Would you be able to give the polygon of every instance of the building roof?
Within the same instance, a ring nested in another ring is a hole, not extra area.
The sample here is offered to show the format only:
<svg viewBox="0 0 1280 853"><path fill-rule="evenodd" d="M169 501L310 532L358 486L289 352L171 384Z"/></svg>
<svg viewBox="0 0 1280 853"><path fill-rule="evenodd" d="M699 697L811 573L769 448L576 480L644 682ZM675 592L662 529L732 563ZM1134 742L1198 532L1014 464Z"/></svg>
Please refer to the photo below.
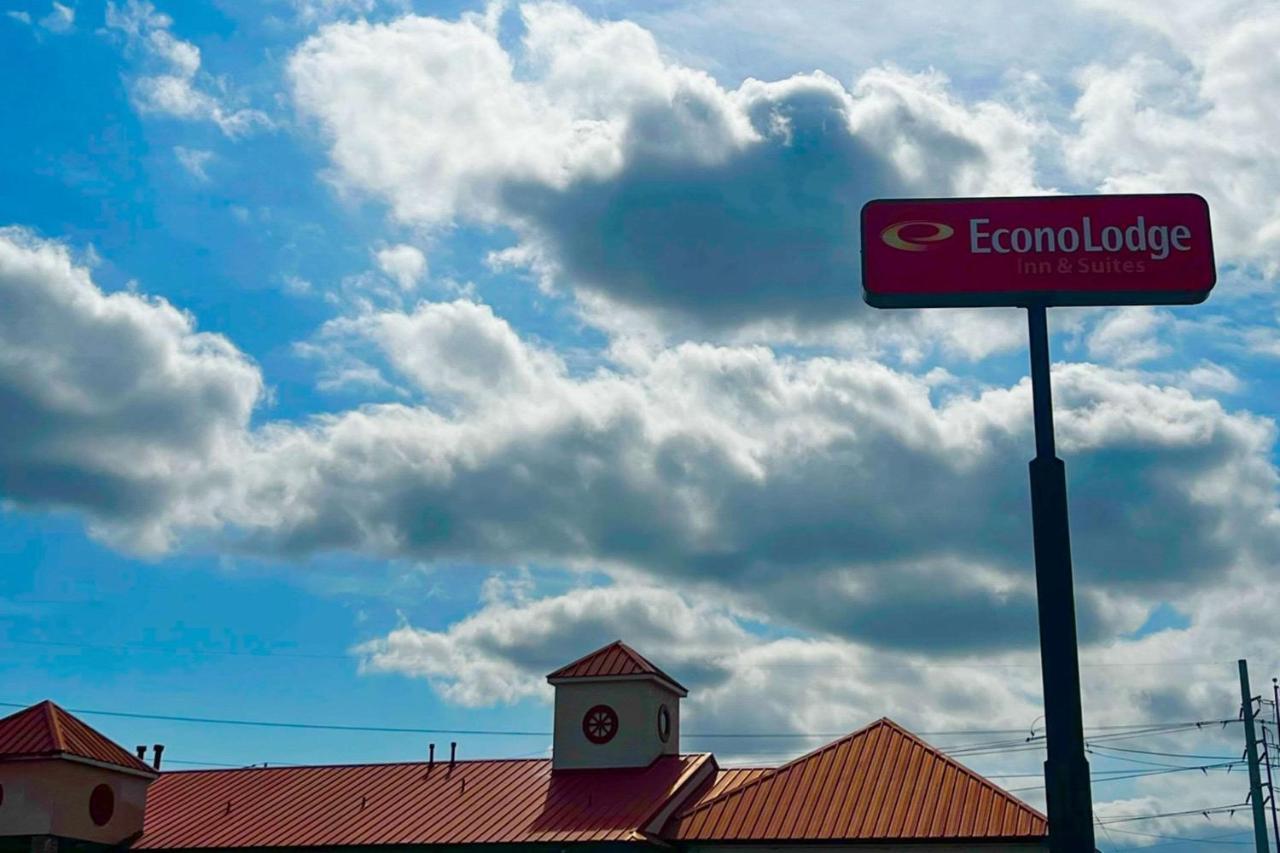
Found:
<svg viewBox="0 0 1280 853"><path fill-rule="evenodd" d="M150 776L156 775L154 770L141 760L51 701L46 700L0 719L0 762L49 758L67 758L116 767Z"/></svg>
<svg viewBox="0 0 1280 853"><path fill-rule="evenodd" d="M910 841L955 839L989 840L1044 837L1048 820L1040 813L887 719L883 719L781 767L723 787L719 781L666 824L663 837L683 841Z"/></svg>
<svg viewBox="0 0 1280 853"><path fill-rule="evenodd" d="M660 757L645 769L555 771L548 759L459 761L451 768L448 762L298 767L166 772L149 787L143 834L131 846L135 849L289 847L354 845L601 842L639 840L677 793L697 787L716 767L710 754Z"/></svg>
<svg viewBox="0 0 1280 853"><path fill-rule="evenodd" d="M765 767L751 767L749 768L719 768L712 786L704 789L695 800L690 803L688 809L700 802L703 802L742 785L766 773L771 772L773 768Z"/></svg>
<svg viewBox="0 0 1280 853"><path fill-rule="evenodd" d="M650 676L666 682L682 695L687 695L687 689L647 659L621 641L617 640L549 674L546 679L554 684L572 679L601 678L630 678L638 676Z"/></svg>

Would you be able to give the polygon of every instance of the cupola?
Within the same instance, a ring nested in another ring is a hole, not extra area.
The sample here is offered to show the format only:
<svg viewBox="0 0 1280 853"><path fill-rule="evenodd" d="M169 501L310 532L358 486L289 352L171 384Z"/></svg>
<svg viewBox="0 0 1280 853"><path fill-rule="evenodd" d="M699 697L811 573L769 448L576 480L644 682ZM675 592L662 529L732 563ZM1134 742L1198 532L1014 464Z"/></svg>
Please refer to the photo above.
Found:
<svg viewBox="0 0 1280 853"><path fill-rule="evenodd" d="M553 770L646 767L660 756L679 754L679 702L689 691L647 659L619 640L549 674L546 679L555 687Z"/></svg>
<svg viewBox="0 0 1280 853"><path fill-rule="evenodd" d="M137 757L50 701L44 701L0 720L0 837L27 836L93 842L112 845L120 844L142 830L147 787L159 774Z"/></svg>

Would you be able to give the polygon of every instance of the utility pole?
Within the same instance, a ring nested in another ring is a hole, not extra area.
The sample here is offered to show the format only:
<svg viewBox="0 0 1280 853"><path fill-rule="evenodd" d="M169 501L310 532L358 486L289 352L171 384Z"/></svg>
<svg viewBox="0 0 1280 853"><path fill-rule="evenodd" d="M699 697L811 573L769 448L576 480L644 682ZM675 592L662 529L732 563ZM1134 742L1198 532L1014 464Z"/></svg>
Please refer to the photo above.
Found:
<svg viewBox="0 0 1280 853"><path fill-rule="evenodd" d="M1269 853L1269 843L1267 835L1257 745L1254 726L1253 697L1249 686L1247 662L1241 658L1238 663L1242 701L1242 715L1251 792L1250 796L1253 818L1255 838L1256 853Z"/></svg>
<svg viewBox="0 0 1280 853"><path fill-rule="evenodd" d="M1268 773L1268 783L1270 790L1273 830L1277 853L1280 853L1280 820L1277 816L1277 807L1276 792L1271 777L1271 766L1275 762L1270 753L1266 751L1266 758ZM1273 678L1273 717L1275 724L1275 739L1277 751L1276 757L1280 758L1280 680ZM1266 730L1264 725L1264 748Z"/></svg>
<svg viewBox="0 0 1280 853"><path fill-rule="evenodd" d="M1036 454L1030 465L1034 549L1045 712L1047 758L1045 766L1050 853L1091 853L1095 850L1089 766L1085 755L1065 471L1064 463L1056 455L1052 408L1047 320L1045 305L1028 305L1030 362L1032 383Z"/></svg>
<svg viewBox="0 0 1280 853"><path fill-rule="evenodd" d="M1274 838L1278 850L1280 850L1280 825L1277 821L1276 796L1272 772L1272 759L1265 721L1262 722L1262 739L1263 749L1260 761L1266 770L1266 781L1272 821Z"/></svg>

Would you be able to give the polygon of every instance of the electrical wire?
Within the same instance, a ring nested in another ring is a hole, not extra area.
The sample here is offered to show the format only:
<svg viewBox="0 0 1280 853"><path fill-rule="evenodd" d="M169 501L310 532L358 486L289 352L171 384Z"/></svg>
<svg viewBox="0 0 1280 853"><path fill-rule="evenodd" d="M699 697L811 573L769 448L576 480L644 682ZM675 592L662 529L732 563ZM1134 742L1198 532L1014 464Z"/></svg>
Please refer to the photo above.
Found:
<svg viewBox="0 0 1280 853"><path fill-rule="evenodd" d="M1117 823L1194 815L1209 815L1223 812L1240 810L1247 807L1247 803L1236 803L1215 807L1191 809L1182 811L1137 815L1101 816L1100 819L1102 823L1109 825Z"/></svg>
<svg viewBox="0 0 1280 853"><path fill-rule="evenodd" d="M488 736L550 737L554 733L547 731L493 729L459 729L338 724L204 717L117 711L100 709L68 708L70 713L134 719L201 724L353 732L424 734L450 734ZM800 733L687 732L684 736L699 738L793 738L844 737L849 731ZM950 754L981 754L1038 750L1044 748L1041 743L1028 744L1024 741L1000 741L1012 745L1009 749L989 748L989 744L962 745L945 750ZM1174 730L1218 721L1156 724L1147 723L1096 727L1092 730L1138 728L1138 732ZM922 735L967 734L967 730L918 732ZM27 708L33 703L0 702L0 707ZM1125 732L1097 735L1098 739L1132 736Z"/></svg>

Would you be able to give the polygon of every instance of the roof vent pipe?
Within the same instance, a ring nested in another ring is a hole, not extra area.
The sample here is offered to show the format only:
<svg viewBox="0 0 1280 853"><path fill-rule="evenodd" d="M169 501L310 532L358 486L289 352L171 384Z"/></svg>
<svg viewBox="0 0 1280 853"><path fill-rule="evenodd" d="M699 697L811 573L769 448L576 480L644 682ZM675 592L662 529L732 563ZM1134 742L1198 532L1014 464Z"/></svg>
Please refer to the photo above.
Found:
<svg viewBox="0 0 1280 853"><path fill-rule="evenodd" d="M162 754L165 748L163 744L153 744L153 769L158 770L160 769L161 765Z"/></svg>
<svg viewBox="0 0 1280 853"><path fill-rule="evenodd" d="M429 769L433 768L434 764L434 760L435 746L434 742L429 744Z"/></svg>
<svg viewBox="0 0 1280 853"><path fill-rule="evenodd" d="M145 761L146 745L137 745L135 748L136 754L138 759Z"/></svg>
<svg viewBox="0 0 1280 853"><path fill-rule="evenodd" d="M455 763L456 759L456 754L457 742L455 741L450 744L451 748L450 755L450 768L452 769Z"/></svg>

